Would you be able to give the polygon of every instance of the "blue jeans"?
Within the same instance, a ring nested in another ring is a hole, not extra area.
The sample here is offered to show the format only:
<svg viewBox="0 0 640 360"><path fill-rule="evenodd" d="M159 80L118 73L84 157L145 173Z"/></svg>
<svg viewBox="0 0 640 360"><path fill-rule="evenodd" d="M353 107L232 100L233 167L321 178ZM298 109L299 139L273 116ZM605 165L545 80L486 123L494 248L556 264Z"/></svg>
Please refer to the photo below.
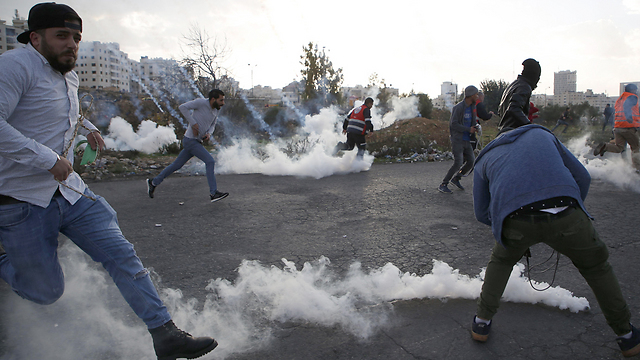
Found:
<svg viewBox="0 0 640 360"><path fill-rule="evenodd" d="M192 138L184 137L182 142L183 146L183 149L173 163L168 166L157 176L152 181L153 185L156 186L160 185L165 178L182 167L190 159L194 156L203 161L206 167L206 174L211 194L215 194L217 190L217 186L214 172L215 162L211 155L198 140Z"/></svg>
<svg viewBox="0 0 640 360"><path fill-rule="evenodd" d="M48 207L44 208L24 202L15 204L0 205L0 241L6 252L0 259L0 277L5 280L18 295L36 303L45 305L53 303L61 297L64 291L64 277L58 258L57 250L59 233L64 234L95 261L100 262L112 278L123 296L133 310L145 323L150 328L159 327L171 319L166 308L161 301L148 273L135 253L133 245L125 239L120 229L115 211L104 198L97 196L87 188L85 194L97 197L97 202L82 196L73 206L57 192L52 199Z"/></svg>

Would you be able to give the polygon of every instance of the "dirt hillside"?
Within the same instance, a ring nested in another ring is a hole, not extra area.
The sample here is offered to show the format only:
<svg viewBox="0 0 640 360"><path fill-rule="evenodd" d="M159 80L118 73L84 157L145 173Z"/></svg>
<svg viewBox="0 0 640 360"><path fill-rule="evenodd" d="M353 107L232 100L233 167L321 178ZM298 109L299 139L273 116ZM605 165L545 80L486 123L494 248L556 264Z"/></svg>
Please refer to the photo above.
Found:
<svg viewBox="0 0 640 360"><path fill-rule="evenodd" d="M390 126L378 131L374 131L367 139L367 149L378 156L390 155L394 156L418 153L440 150L448 150L449 146L449 133L448 122L446 122L419 117L410 119L400 120Z"/></svg>

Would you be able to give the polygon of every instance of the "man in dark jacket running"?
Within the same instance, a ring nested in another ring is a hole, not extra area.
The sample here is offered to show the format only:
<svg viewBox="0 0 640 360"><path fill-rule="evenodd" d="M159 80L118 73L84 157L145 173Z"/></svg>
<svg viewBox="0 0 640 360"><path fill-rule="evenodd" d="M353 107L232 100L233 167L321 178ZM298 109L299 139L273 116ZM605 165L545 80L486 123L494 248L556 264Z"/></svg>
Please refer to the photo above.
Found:
<svg viewBox="0 0 640 360"><path fill-rule="evenodd" d="M531 93L535 89L540 78L541 70L539 63L535 59L529 58L522 63L523 70L520 76L505 89L499 106L498 113L501 119L498 126L500 132L526 125L530 123L528 117Z"/></svg>

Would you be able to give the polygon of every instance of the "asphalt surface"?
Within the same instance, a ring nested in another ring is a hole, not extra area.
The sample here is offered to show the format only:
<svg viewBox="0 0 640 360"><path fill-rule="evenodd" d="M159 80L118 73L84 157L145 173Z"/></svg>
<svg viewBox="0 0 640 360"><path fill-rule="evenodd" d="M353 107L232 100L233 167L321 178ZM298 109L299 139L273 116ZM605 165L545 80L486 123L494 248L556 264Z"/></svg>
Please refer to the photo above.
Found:
<svg viewBox="0 0 640 360"><path fill-rule="evenodd" d="M282 257L300 265L326 255L335 270L345 272L354 261L360 261L365 269L380 268L390 261L402 271L422 275L431 272L432 259L442 260L463 274L475 275L487 264L494 241L489 228L474 219L470 178L462 179L467 191L454 190L452 195L440 194L436 188L452 163L426 163L375 165L367 172L332 176L320 179L252 174L217 176L219 190L231 193L228 198L213 204L209 202L206 179L202 176L171 176L157 188L155 199L148 198L144 179L90 183L92 191L105 197L117 211L123 233L134 245L143 263L161 276L163 286L181 290L186 298L204 300L207 295L206 286L212 278L224 278L232 281L238 276L237 269L243 259L258 260L263 264L282 267ZM470 325L476 306L474 300L452 299L420 299L391 302L392 322L362 340L337 326L328 327L310 323L272 321L269 325L275 329L271 341L261 348L227 355L229 359L618 359L622 357L595 299L585 281L566 258L562 257L554 284L588 299L591 310L577 313L548 306L503 302L494 320L489 342L482 344L470 340ZM610 258L632 312L632 320L640 325L640 286L637 260L640 256L639 215L640 195L594 179L586 203L601 237L609 246ZM0 285L0 318L10 310L2 303L12 295L6 283ZM14 359L4 341L0 346L1 359ZM206 359L218 359L215 349ZM541 274L539 280L549 281L547 274ZM3 326L2 333L13 331Z"/></svg>

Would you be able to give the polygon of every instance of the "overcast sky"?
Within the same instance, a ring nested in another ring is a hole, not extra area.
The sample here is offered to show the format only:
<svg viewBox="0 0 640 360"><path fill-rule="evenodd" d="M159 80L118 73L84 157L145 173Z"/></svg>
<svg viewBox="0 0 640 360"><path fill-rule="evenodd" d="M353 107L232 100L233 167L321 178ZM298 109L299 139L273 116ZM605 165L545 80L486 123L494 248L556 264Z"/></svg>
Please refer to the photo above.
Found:
<svg viewBox="0 0 640 360"><path fill-rule="evenodd" d="M84 24L83 41L119 42L120 49L136 60L143 56L181 59L184 53L180 46L190 27L196 24L227 45L231 52L223 64L244 89L253 84L280 88L300 78L302 48L311 41L324 48L336 68L343 68L345 86L367 85L370 75L374 73L402 92L425 92L433 98L439 95L441 82L452 81L462 87L471 84L478 86L485 79L512 81L520 71L523 60L531 56L541 62L542 76L536 93L553 94L553 73L562 70L577 70L577 89L618 96L620 82L640 81L640 0L536 0L437 1L427 0L362 1L338 0L311 1L295 0L190 0L184 1L162 0L109 1L65 0L82 16ZM25 19L33 3L23 0L1 0L0 18L10 23L16 8Z"/></svg>

